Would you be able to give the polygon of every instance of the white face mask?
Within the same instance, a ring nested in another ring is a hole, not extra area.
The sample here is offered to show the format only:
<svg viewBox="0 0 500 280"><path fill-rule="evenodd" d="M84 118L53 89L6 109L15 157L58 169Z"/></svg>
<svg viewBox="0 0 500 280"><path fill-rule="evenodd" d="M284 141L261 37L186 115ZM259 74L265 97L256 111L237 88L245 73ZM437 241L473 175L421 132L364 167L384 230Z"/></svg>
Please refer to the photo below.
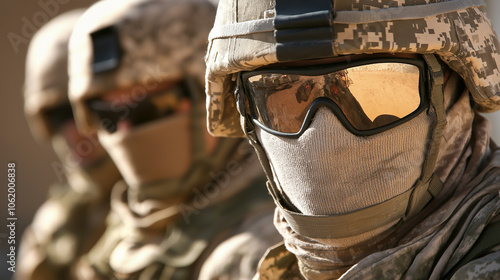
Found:
<svg viewBox="0 0 500 280"><path fill-rule="evenodd" d="M168 179L178 178L184 175L188 170L192 161L192 145L190 127L190 117L189 112L157 120L132 129L128 131L117 131L113 133L109 133L105 131L99 131L98 135L99 140L108 152L117 166L128 185L132 187L135 187Z"/></svg>
<svg viewBox="0 0 500 280"><path fill-rule="evenodd" d="M411 188L420 176L427 148L427 141L433 121L425 112L405 123L385 132L367 137L358 137L346 130L332 112L326 108L319 108L308 129L297 139L274 136L256 126L257 134L265 150L274 172L276 184L281 187L293 205L305 215L327 215L347 213L378 204L402 193Z"/></svg>

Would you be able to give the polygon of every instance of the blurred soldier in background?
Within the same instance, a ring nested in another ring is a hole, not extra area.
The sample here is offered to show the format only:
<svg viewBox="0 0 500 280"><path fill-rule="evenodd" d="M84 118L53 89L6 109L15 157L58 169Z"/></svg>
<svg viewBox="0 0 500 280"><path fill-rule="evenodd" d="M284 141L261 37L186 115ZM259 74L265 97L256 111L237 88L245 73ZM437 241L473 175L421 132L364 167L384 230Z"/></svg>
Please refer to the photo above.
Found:
<svg viewBox="0 0 500 280"><path fill-rule="evenodd" d="M296 1L284 0L222 0L210 35L207 59L208 128L212 134L220 136L246 136L257 151L278 209L274 224L283 237L285 246L277 246L266 255L259 270L262 279L500 279L500 151L490 138L491 125L478 112L492 112L500 109L500 43L487 18L483 1L455 0L445 1L423 0L418 1L402 0L393 1L329 0Z"/></svg>
<svg viewBox="0 0 500 280"><path fill-rule="evenodd" d="M205 67L203 58L206 50L207 37L215 16L215 7L209 1L144 0L134 1L109 0L101 1L90 7L77 23L70 41L70 95L80 131L97 131L99 140L115 161L124 179L113 187L111 202L112 211L105 234L79 265L76 276L81 279L199 279L244 279L249 279L254 275L258 261L268 247L280 238L272 224L273 204L263 186L265 180L258 162L250 146L241 139L219 139L211 137L206 130L203 82Z"/></svg>
<svg viewBox="0 0 500 280"><path fill-rule="evenodd" d="M33 135L41 142L50 140L54 149L62 164L53 163L54 171L64 174L67 180L51 187L47 200L38 210L31 225L25 230L21 244L19 265L14 278L22 280L33 279L69 279L70 271L79 257L91 248L103 232L105 227L105 219L109 211L109 200L111 187L120 179L119 173L112 161L95 137L80 135L76 127L68 97L68 79L67 68L68 42L73 27L83 10L75 10L57 16L38 31L30 43L26 63L25 89L24 91L26 116Z"/></svg>

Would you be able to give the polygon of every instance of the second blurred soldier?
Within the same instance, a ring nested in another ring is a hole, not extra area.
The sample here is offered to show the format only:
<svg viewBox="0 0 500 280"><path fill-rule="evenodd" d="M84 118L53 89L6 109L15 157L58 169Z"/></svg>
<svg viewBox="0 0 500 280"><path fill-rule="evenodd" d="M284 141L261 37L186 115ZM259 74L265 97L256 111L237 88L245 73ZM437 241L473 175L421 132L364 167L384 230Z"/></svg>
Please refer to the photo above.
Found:
<svg viewBox="0 0 500 280"><path fill-rule="evenodd" d="M80 279L216 279L250 279L254 274L258 261L268 247L280 240L272 224L273 205L264 187L264 178L258 162L248 144L240 139L215 139L205 131L204 80L204 57L208 34L215 16L215 7L207 1L156 1L152 0L134 1L106 0L93 5L78 22L70 42L70 94L80 130L85 132L97 131L100 141L116 163L125 180L114 187L111 200L112 212L105 235L82 262L77 272Z"/></svg>

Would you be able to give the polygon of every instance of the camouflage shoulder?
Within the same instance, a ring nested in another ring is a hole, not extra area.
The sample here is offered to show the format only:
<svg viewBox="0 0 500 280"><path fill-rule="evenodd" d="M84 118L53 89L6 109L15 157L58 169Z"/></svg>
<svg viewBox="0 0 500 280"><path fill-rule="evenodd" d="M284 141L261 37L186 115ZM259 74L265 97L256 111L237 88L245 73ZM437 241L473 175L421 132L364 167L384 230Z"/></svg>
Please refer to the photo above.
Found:
<svg viewBox="0 0 500 280"><path fill-rule="evenodd" d="M268 249L260 261L257 273L252 280L265 280L282 279L299 280L304 279L300 274L296 257L291 253L287 250L283 242L281 242L273 246Z"/></svg>
<svg viewBox="0 0 500 280"><path fill-rule="evenodd" d="M500 251L496 251L480 258L474 260L468 263L463 266L456 272L453 275L450 279L453 280L492 279L500 279Z"/></svg>

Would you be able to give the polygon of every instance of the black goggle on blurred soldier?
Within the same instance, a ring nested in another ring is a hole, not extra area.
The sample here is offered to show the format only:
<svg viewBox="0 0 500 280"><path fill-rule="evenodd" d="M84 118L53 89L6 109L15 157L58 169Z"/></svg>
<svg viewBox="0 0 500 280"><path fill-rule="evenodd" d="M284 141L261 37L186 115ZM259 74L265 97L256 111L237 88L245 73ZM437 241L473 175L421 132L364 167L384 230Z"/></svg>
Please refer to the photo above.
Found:
<svg viewBox="0 0 500 280"><path fill-rule="evenodd" d="M99 236L109 209L109 197L111 188L120 178L119 172L94 135L82 135L77 131L68 96L68 80L67 68L68 42L73 26L84 10L74 10L57 16L39 30L30 43L26 63L25 89L24 91L26 116L33 135L39 142L51 141L54 150L62 163L51 163L60 180L59 184L50 187L48 199L38 210L29 228L25 231L21 245L18 271L16 271L16 279L68 279L71 268Z"/></svg>
<svg viewBox="0 0 500 280"><path fill-rule="evenodd" d="M201 273L200 279L210 279L233 273L243 280L252 277L256 269L255 264L270 244L279 236L272 226L272 203L264 191L251 187L264 177L258 162L242 139L217 139L209 135L205 128L205 113L203 84L205 67L203 57L206 50L207 37L215 15L215 7L208 1L141 0L135 1L108 0L99 2L89 8L75 27L70 43L70 85L71 97L80 129L84 131L97 131L100 141L116 163L125 180L113 188L112 201L113 218L105 235L93 249L79 269L79 278L138 277L142 279L192 279ZM242 227L250 216L256 221L264 220L256 231L247 240L250 247L246 253L236 252L240 248L228 248L224 258L216 258L214 267L206 267L204 261L223 240L248 230ZM239 272L241 257L254 260L243 265L248 270Z"/></svg>
<svg viewBox="0 0 500 280"><path fill-rule="evenodd" d="M500 109L500 44L485 14L483 1L373 1L344 0L336 1L220 1L215 23L209 38L206 84L209 132L216 136L248 137L258 154L269 181L268 186L278 207L275 225L284 238L286 249L297 256L300 271L307 279L327 279L343 277L351 279L396 279L418 275L423 278L440 278L475 269L463 264L478 257L471 248L492 226L499 211L497 157L496 146L489 141L489 124L473 111L488 112ZM280 262L280 271L273 266L277 259L285 260L286 252L280 247L261 263L261 278L288 278L293 263ZM499 272L498 252L481 259L483 264L494 258L491 270ZM500 242L497 238L487 239L485 253ZM487 207L481 199L492 199ZM476 211L483 211L479 220Z"/></svg>

